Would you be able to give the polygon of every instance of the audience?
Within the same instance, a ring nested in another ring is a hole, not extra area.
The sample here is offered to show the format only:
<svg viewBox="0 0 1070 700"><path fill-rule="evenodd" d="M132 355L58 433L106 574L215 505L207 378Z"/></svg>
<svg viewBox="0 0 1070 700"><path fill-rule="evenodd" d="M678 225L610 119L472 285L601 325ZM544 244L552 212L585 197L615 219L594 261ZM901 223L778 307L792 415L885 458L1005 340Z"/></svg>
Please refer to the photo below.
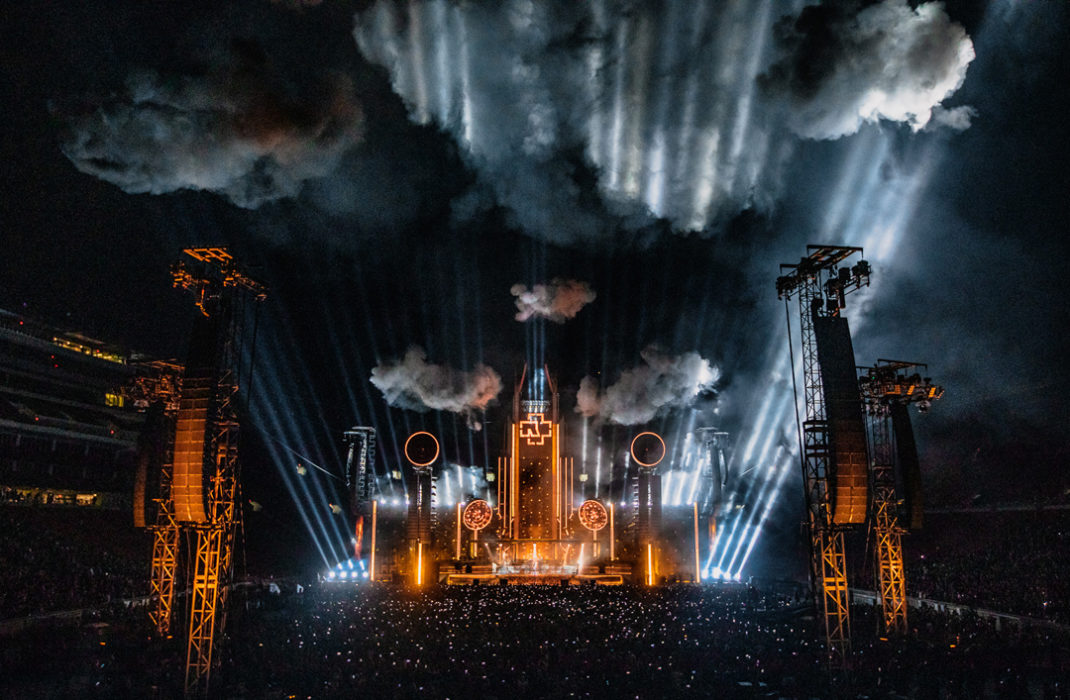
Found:
<svg viewBox="0 0 1070 700"><path fill-rule="evenodd" d="M92 607L149 593L148 570L151 541L147 533L135 531L131 524L122 523L121 514L93 509L17 507L8 505L0 510L0 620L44 613Z"/></svg>
<svg viewBox="0 0 1070 700"><path fill-rule="evenodd" d="M211 675L211 696L250 698L325 697L517 699L575 697L798 697L1067 698L1070 673L1070 631L1057 625L995 624L977 615L910 609L908 634L901 639L880 637L877 610L863 605L852 608L852 647L845 670L829 666L822 628L809 600L771 593L773 587L754 584L639 586L428 586L418 591L395 585L345 582L301 583L291 580L239 586L231 593L225 634L214 647L218 666ZM172 697L181 693L185 669L184 613L179 605L172 639L155 638L144 608L129 608L115 601L147 592L148 536L124 526L109 530L99 513L46 511L0 507L0 619L77 607L89 609L78 623L65 628L50 620L7 635L0 647L0 693L8 697ZM1067 595L1051 568L1065 566L1066 535L1059 518L1018 521L1012 515L990 518L988 530L954 519L907 543L909 586L931 598L1061 620ZM1016 539L1016 550L1000 547L985 539L1001 532ZM1039 571L1029 586L1017 585L1027 570ZM1000 573L1010 558L1021 571Z"/></svg>

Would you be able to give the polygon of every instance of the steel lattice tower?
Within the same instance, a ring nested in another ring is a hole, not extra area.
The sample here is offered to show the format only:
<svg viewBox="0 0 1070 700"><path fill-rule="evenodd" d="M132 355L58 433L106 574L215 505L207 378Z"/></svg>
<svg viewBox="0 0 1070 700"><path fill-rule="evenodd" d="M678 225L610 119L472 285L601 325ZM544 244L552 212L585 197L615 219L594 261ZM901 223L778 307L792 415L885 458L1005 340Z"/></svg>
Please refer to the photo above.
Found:
<svg viewBox="0 0 1070 700"><path fill-rule="evenodd" d="M837 274L836 265L855 253L861 254L862 249L854 247L809 245L807 255L798 264L781 264L781 271L792 270L777 279L778 298L787 300L796 295L799 299L805 414L801 427L802 470L811 556L811 582L824 623L827 647L833 664L843 666L850 649L849 597L843 529L833 522L831 485L832 469L830 433L814 326L816 317L827 315L838 316L844 294L869 284L869 265L864 260L857 263L847 276Z"/></svg>
<svg viewBox="0 0 1070 700"><path fill-rule="evenodd" d="M201 274L193 274L181 262L172 267L173 285L192 292L203 316L200 339L191 343L191 356L198 341L216 348L204 356L212 359L199 369L209 371L190 374L192 362L187 365L187 375L183 382L183 395L203 397L204 445L200 474L207 479L203 515L189 515L188 503L195 488L188 483L176 484L173 466L170 485L160 503L159 517L168 519L167 528L157 528L153 567L154 582L159 575L162 591L169 568L172 593L180 527L196 535L190 603L185 680L185 695L206 694L213 662L213 646L225 623L226 604L233 566L233 546L239 518L237 504L240 488L240 463L238 457L238 423L236 403L239 382L238 371L243 358L245 303L249 297L259 302L266 298L265 287L240 272L226 248L189 248L183 252L202 264ZM184 517L176 510L176 489L182 490ZM194 410L185 401L179 411L181 424L183 411Z"/></svg>
<svg viewBox="0 0 1070 700"><path fill-rule="evenodd" d="M167 636L171 631L173 602L179 545L179 530L170 493L173 479L173 455L175 426L178 412L182 367L170 362L153 361L142 365L147 369L144 373L140 370L131 382L120 389L125 398L146 412L146 422L139 442L138 467L135 478L133 519L135 527L146 528L152 533L153 543L150 576L150 619L158 636ZM156 471L159 480L154 491L149 487L150 471ZM151 510L146 508L149 499L154 505ZM154 415L154 407L160 410Z"/></svg>
<svg viewBox="0 0 1070 700"><path fill-rule="evenodd" d="M872 457L870 467L872 528L874 534L875 582L882 609L881 625L883 633L901 635L907 632L907 608L902 537L906 532L899 522L899 500L896 493L895 445L892 430L892 410L895 405L905 406L913 403L926 410L931 401L943 396L943 389L932 384L930 379L908 373L926 365L878 359L877 366L866 369L859 382L867 413Z"/></svg>

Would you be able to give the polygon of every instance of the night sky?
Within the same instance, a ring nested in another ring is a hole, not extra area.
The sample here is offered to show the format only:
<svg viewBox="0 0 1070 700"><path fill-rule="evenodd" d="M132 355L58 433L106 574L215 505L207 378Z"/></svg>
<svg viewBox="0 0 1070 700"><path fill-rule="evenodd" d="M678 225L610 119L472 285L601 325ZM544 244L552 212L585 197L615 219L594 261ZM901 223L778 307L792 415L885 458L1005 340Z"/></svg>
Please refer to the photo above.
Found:
<svg viewBox="0 0 1070 700"><path fill-rule="evenodd" d="M323 2L6 3L0 20L0 98L7 127L0 146L0 306L160 357L183 357L194 307L170 282L168 267L189 245L225 245L272 291L262 307L247 423L254 437L246 492L278 520L315 535L324 560L343 548L347 525L325 505L339 500L338 481L298 463L337 472L345 456L340 432L351 425L377 426L382 444L375 471L383 477L400 464L399 440L418 427L441 435L449 470L496 464L513 385L525 362L547 364L559 385L572 453L592 474L599 460L599 496L620 498L623 452L636 431L658 429L677 452L667 478L684 492L701 456L686 439L691 428L716 425L734 436L732 498L769 517L767 531L794 532L802 515L783 307L773 289L779 262L797 262L808 242L864 246L874 284L847 301L858 365L885 358L924 362L947 395L915 423L931 503L1058 497L1066 487L1070 335L1063 264L1068 252L1068 14L1066 2L792 4L763 2L596 3ZM521 322L514 292L537 285L560 291ZM581 382L588 388L587 419L575 409ZM482 492L457 484L454 499Z"/></svg>

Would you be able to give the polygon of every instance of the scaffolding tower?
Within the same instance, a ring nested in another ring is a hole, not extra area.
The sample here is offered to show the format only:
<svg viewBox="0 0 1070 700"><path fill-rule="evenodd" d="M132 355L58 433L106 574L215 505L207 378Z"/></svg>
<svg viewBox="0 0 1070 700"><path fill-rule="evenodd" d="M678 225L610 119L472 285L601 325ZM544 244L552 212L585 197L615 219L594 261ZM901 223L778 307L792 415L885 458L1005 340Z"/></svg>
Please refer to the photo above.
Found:
<svg viewBox="0 0 1070 700"><path fill-rule="evenodd" d="M158 631L169 629L176 568L182 529L196 537L188 625L185 695L206 694L213 662L213 645L224 628L227 598L233 566L233 546L239 518L240 467L238 445L237 395L240 381L251 377L251 366L239 377L246 354L252 357L251 347L242 347L248 300L262 301L267 297L264 286L242 273L226 248L185 248L183 252L201 265L193 272L182 261L172 267L173 286L192 292L202 317L196 325L183 384L183 398L194 397L180 404L178 425L188 425L197 438L191 442L188 435L175 436L176 446L163 479L154 544L153 565L153 589L160 592L154 618ZM185 449L193 449L193 469L186 463L183 475L175 472L179 439ZM191 420L186 414L200 412Z"/></svg>
<svg viewBox="0 0 1070 700"><path fill-rule="evenodd" d="M874 367L865 368L859 383L866 410L871 449L870 469L872 529L874 534L875 582L882 608L881 631L889 635L904 635L907 631L907 607L902 537L907 532L899 523L899 506L902 500L897 498L897 475L892 423L892 410L913 404L923 411L943 395L943 388L933 385L930 378L921 376L917 370L927 368L922 364L880 359ZM899 481L912 482L910 475L900 474Z"/></svg>
<svg viewBox="0 0 1070 700"><path fill-rule="evenodd" d="M834 523L831 482L834 478L829 424L818 356L815 320L820 317L838 317L847 293L869 285L870 265L862 259L852 267L836 268L839 264L856 253L862 255L862 248L841 246L807 245L808 255L797 263L780 265L781 273L776 282L778 299L798 298L800 321L805 409L805 418L800 426L801 458L811 559L810 576L818 610L823 617L826 642L831 664L843 667L850 649L849 597L843 527ZM789 319L789 350L792 350Z"/></svg>
<svg viewBox="0 0 1070 700"><path fill-rule="evenodd" d="M172 457L175 422L177 417L183 367L173 362L151 361L138 363L135 377L120 390L124 397L147 416L139 444L138 464L133 498L135 527L148 529L152 534L153 543L150 577L150 619L158 637L170 635L179 543L179 531L170 497L173 469ZM153 471L158 481L152 483Z"/></svg>

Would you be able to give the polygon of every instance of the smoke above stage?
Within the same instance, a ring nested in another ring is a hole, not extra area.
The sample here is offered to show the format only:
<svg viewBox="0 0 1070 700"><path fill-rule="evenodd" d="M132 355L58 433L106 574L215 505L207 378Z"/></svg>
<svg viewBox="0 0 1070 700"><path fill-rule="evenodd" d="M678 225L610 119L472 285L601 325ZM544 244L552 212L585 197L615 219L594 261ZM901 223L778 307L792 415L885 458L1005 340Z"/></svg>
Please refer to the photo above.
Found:
<svg viewBox="0 0 1070 700"><path fill-rule="evenodd" d="M597 380L590 376L583 377L576 399L576 411L586 417L596 417L601 421L622 425L637 425L650 422L661 413L671 409L687 407L704 393L713 397L716 383L720 375L719 369L695 352L689 352L676 356L668 355L653 347L647 347L641 354L644 364L622 371L619 378L603 390L599 390Z"/></svg>
<svg viewBox="0 0 1070 700"><path fill-rule="evenodd" d="M479 365L471 371L461 371L449 367L428 363L425 351L418 347L410 347L401 360L382 363L371 370L370 382L381 391L389 405L417 411L441 410L463 415L472 429L479 430L482 426L475 417L477 412L485 410L490 402L496 399L501 390L501 377L490 367Z"/></svg>
<svg viewBox="0 0 1070 700"><path fill-rule="evenodd" d="M805 7L770 1L747 3L535 3L518 0L493 4L379 1L356 17L355 39L365 57L387 68L395 91L405 100L414 123L437 125L453 135L491 201L506 208L513 223L532 234L567 243L612 235L615 227L638 228L662 217L681 231L709 231L747 208L769 209L782 187L785 165L797 143L793 132L808 138L835 138L854 133L864 124L883 119L919 128L930 122L937 108L940 123L968 126L969 108L941 111L939 105L961 85L974 52L971 40L937 2L911 8L905 0L889 0L861 9L857 5ZM585 204L583 190L576 184L585 170L598 181L602 213Z"/></svg>
<svg viewBox="0 0 1070 700"><path fill-rule="evenodd" d="M510 293L514 296L517 309L516 320L522 322L535 318L544 318L557 323L562 323L575 317L583 307L594 301L597 295L587 282L572 280L555 279L545 284L534 284L530 290L525 284L517 283L510 288Z"/></svg>

